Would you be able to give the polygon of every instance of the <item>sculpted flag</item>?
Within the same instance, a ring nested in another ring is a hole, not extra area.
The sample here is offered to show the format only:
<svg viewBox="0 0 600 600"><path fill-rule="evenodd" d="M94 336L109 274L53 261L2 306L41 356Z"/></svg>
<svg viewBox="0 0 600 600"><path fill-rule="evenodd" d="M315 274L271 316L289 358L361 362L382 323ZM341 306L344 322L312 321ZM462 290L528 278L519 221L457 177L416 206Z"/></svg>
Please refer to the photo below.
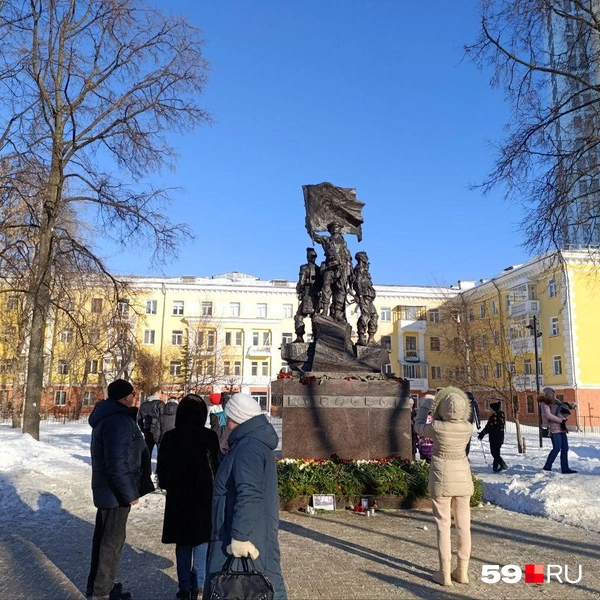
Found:
<svg viewBox="0 0 600 600"><path fill-rule="evenodd" d="M327 231L327 225L335 221L342 227L342 233L356 235L361 242L362 237L362 227L363 219L361 213L364 204L356 199L356 190L352 188L345 188L337 187L328 182L324 182L319 184L303 186L306 211L306 228L312 240L314 233Z"/></svg>

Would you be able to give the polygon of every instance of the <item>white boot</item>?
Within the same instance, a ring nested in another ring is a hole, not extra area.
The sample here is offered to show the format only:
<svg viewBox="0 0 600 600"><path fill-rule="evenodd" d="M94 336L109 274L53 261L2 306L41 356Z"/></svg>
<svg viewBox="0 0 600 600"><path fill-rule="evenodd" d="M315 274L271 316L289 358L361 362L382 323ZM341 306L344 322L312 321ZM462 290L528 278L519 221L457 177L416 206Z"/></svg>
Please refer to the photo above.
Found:
<svg viewBox="0 0 600 600"><path fill-rule="evenodd" d="M463 559L457 558L457 567L452 573L452 579L457 582L463 584L469 584L468 573L469 559Z"/></svg>
<svg viewBox="0 0 600 600"><path fill-rule="evenodd" d="M434 573L432 579L436 582L443 586L452 586L453 584L451 578L451 560L444 561L440 560L440 570L435 572Z"/></svg>

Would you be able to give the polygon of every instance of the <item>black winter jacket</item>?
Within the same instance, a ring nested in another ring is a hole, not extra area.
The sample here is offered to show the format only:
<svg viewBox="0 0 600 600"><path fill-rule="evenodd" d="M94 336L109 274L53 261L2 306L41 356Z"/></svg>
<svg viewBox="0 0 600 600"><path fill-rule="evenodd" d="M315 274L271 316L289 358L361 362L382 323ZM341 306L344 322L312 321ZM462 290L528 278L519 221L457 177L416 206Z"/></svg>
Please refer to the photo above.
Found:
<svg viewBox="0 0 600 600"><path fill-rule="evenodd" d="M150 456L142 434L136 422L137 409L128 407L117 400L107 399L98 403L90 415L89 424L93 428L91 442L92 474L92 486L94 505L99 508L115 508L119 506L129 506L131 502L154 489L150 477Z"/></svg>
<svg viewBox="0 0 600 600"><path fill-rule="evenodd" d="M159 398L150 396L146 401L142 402L139 409L138 422L140 428L145 434L152 433L155 443L159 441L161 433L160 424L160 417L164 409L165 405Z"/></svg>
<svg viewBox="0 0 600 600"><path fill-rule="evenodd" d="M160 436L157 438L155 434L155 441L161 443L164 437L167 432L173 430L175 427L175 421L178 404L177 402L167 402L162 411L160 418Z"/></svg>
<svg viewBox="0 0 600 600"><path fill-rule="evenodd" d="M264 572L273 585L275 600L285 600L286 592L280 564L280 552L278 540L279 516L279 505L276 463L273 451L279 442L277 434L264 415L258 415L237 426L228 437L229 449L220 466L215 480L212 513L213 528L207 563L207 578L204 588L204 598L210 598L210 582L216 573L223 570L229 556L225 551L233 538L239 541L251 541L261 553L255 563L257 570Z"/></svg>

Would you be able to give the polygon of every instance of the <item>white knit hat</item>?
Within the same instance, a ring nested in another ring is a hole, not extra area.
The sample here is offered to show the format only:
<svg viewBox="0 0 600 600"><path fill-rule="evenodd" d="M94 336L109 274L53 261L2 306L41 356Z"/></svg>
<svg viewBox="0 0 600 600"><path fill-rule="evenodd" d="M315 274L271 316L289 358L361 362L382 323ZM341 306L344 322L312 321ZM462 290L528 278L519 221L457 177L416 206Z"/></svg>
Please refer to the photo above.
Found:
<svg viewBox="0 0 600 600"><path fill-rule="evenodd" d="M236 423L241 424L250 419L261 414L261 410L260 406L250 395L243 393L236 393L230 398L225 407L225 412L226 416Z"/></svg>

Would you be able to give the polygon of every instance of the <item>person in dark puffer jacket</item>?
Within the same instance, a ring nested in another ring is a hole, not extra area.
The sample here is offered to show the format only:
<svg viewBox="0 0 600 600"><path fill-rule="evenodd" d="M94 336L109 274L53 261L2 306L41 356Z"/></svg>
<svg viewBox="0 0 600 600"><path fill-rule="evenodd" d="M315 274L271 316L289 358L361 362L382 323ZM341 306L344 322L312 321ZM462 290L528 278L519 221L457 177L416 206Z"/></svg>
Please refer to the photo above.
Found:
<svg viewBox="0 0 600 600"><path fill-rule="evenodd" d="M119 378L108 386L108 399L98 403L89 417L89 424L93 428L91 443L93 501L97 511L92 547L91 564L87 585L87 596L99 600L128 600L132 595L128 592L123 592L120 584L114 582L126 533L126 525L131 506L137 504L141 496L154 490L150 475L150 456L143 436L136 422L137 410L132 407L135 395L132 384Z"/></svg>
<svg viewBox="0 0 600 600"><path fill-rule="evenodd" d="M490 452L493 458L493 472L499 472L509 468L501 456L501 448L504 442L505 428L505 414L501 409L501 401L496 401L489 405L494 412L489 418L486 425L478 435L480 441L487 433L489 437Z"/></svg>
<svg viewBox="0 0 600 600"><path fill-rule="evenodd" d="M163 409L159 419L160 425L160 434L156 441L158 446L162 441L166 433L174 429L176 421L176 415L178 407L178 400L172 396L167 402Z"/></svg>
<svg viewBox="0 0 600 600"><path fill-rule="evenodd" d="M223 571L230 556L252 558L258 571L264 573L274 587L274 600L285 600L287 597L280 564L280 552L278 540L279 516L279 505L276 463L273 452L278 444L278 437L273 427L261 412L260 406L251 396L237 392L226 404L227 425L231 431L228 440L229 449L218 470L214 486L212 513L212 531L203 598L207 600L211 597L211 580L219 571Z"/></svg>

